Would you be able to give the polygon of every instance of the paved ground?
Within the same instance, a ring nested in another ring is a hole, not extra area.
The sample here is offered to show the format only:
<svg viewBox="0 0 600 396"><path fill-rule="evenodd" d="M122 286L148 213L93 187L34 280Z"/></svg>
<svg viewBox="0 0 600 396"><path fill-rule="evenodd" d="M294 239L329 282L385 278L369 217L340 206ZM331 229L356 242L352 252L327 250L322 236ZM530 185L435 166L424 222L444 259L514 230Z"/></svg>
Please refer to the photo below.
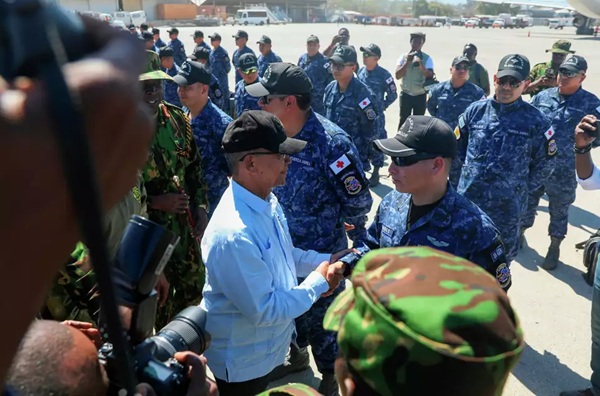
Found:
<svg viewBox="0 0 600 396"><path fill-rule="evenodd" d="M514 371L505 390L504 395L557 395L563 389L585 387L590 374L590 305L591 289L582 279L582 253L574 249L575 243L586 239L588 235L600 226L599 210L600 192L588 192L578 189L576 203L571 207L569 232L562 246L561 264L555 271L547 272L539 267L549 244L547 233L548 218L547 201L542 200L535 226L526 233L528 245L512 265L513 285L509 294L521 320L528 346L520 362ZM479 48L478 59L492 74L501 58L508 53L517 52L528 56L532 64L548 60L550 56L544 52L556 39L570 39L577 53L587 58L590 68L584 87L600 95L600 38L575 36L573 28L557 31L539 27L523 30L484 30L453 27L423 29L428 35L424 50L433 57L438 78L443 80L448 78L451 59L460 53L465 43L474 42ZM304 51L306 37L312 33L320 37L323 50L339 28L334 24L290 24L289 25L262 27L250 26L246 28L250 36L250 46L257 52L256 40L264 33L273 39L273 49L284 61L295 62ZM409 49L409 33L417 29L411 28L348 25L351 35L350 43L357 47L374 42L382 48L382 66L393 72L399 55ZM226 26L217 28L201 28L206 36L216 30L223 36L223 46L232 54L235 45L231 36L239 27ZM282 382L295 381L317 385L320 377L313 363L313 369L287 378ZM389 136L395 134L398 118L398 106L396 102L386 113ZM393 187L389 181L384 180L383 184L372 190L375 200L371 218L380 200ZM191 35L195 28L182 28L180 36L189 52L193 49ZM594 152L595 161L600 164L600 152Z"/></svg>

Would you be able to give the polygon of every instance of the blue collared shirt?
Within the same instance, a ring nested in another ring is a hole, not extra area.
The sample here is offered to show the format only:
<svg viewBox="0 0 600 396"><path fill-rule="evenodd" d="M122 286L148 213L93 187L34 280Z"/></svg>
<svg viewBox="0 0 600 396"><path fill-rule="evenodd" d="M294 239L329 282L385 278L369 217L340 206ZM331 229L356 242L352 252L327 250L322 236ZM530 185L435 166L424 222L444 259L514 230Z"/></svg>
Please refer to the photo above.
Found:
<svg viewBox="0 0 600 396"><path fill-rule="evenodd" d="M224 194L209 223L202 240L202 258L206 268L206 281L200 306L207 312L206 330L212 335L211 345L204 354L208 360L210 369L217 378L230 382L243 382L266 375L283 362L295 330L294 319L307 311L329 287L326 280L313 270L323 261L329 260L330 255L294 248L285 217L276 197L272 194L265 200L253 194L233 180ZM296 277L307 277L299 286Z"/></svg>

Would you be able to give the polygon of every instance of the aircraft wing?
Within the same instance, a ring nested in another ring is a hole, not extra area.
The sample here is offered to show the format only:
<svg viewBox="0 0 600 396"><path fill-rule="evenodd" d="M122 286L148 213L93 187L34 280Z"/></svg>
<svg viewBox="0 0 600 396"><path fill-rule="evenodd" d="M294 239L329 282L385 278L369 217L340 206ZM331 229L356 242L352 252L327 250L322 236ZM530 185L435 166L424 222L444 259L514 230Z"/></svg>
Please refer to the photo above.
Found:
<svg viewBox="0 0 600 396"><path fill-rule="evenodd" d="M478 2L501 4L522 5L529 6L533 6L550 8L563 9L576 10L565 0L508 0L474 0Z"/></svg>

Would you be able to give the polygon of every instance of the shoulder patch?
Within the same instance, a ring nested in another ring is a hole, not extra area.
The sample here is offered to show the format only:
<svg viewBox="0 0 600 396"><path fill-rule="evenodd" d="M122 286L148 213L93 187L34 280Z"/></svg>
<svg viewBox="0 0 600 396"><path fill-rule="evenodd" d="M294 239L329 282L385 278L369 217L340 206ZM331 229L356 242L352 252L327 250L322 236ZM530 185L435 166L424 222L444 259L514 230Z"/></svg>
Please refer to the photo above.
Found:
<svg viewBox="0 0 600 396"><path fill-rule="evenodd" d="M548 156L554 156L557 152L557 145L555 139L548 140L547 151Z"/></svg>
<svg viewBox="0 0 600 396"><path fill-rule="evenodd" d="M393 83L393 77L390 76L387 80L386 78L386 83L390 84Z"/></svg>
<svg viewBox="0 0 600 396"><path fill-rule="evenodd" d="M457 126L454 130L454 135L455 135L457 140L459 140L461 135L460 134L460 128Z"/></svg>
<svg viewBox="0 0 600 396"><path fill-rule="evenodd" d="M355 195L359 193L362 189L362 185L360 181L353 175L350 175L345 178L343 182L346 190L350 195Z"/></svg>
<svg viewBox="0 0 600 396"><path fill-rule="evenodd" d="M462 129L463 128L465 127L465 122L464 115L460 115L459 118L458 127Z"/></svg>
<svg viewBox="0 0 600 396"><path fill-rule="evenodd" d="M544 135L548 141L549 140L552 139L553 135L554 137L555 132L552 126L544 133Z"/></svg>
<svg viewBox="0 0 600 396"><path fill-rule="evenodd" d="M359 107L364 110L365 108L371 104L370 98L366 97L358 103Z"/></svg>
<svg viewBox="0 0 600 396"><path fill-rule="evenodd" d="M374 110L373 108L368 108L367 110L366 108L365 114L367 117L367 119L372 121L373 120L377 117L377 115Z"/></svg>
<svg viewBox="0 0 600 396"><path fill-rule="evenodd" d="M332 163L329 166L336 175L349 166L351 162L350 161L346 155L346 154L342 155L342 156Z"/></svg>
<svg viewBox="0 0 600 396"><path fill-rule="evenodd" d="M325 62L323 66L325 69L329 68L329 62Z"/></svg>

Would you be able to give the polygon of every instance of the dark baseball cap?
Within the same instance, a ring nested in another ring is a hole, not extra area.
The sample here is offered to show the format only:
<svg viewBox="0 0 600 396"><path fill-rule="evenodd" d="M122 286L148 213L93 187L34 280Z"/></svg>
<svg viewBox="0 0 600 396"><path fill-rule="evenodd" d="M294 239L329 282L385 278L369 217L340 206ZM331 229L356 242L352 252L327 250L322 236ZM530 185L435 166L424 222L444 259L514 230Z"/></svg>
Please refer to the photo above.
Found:
<svg viewBox="0 0 600 396"><path fill-rule="evenodd" d="M563 70L570 71L578 73L582 71L586 72L588 67L586 59L581 56L577 55L573 55L567 59L560 65L559 70Z"/></svg>
<svg viewBox="0 0 600 396"><path fill-rule="evenodd" d="M246 53L239 57L238 62L238 66L242 72L246 72L251 69L254 68L258 69L258 65L256 56L252 53Z"/></svg>
<svg viewBox="0 0 600 396"><path fill-rule="evenodd" d="M160 30L157 28L153 28L152 30L152 34L160 34Z"/></svg>
<svg viewBox="0 0 600 396"><path fill-rule="evenodd" d="M236 39L240 38L244 38L248 39L248 33L246 31L242 30L238 30L235 35L231 36L234 37Z"/></svg>
<svg viewBox="0 0 600 396"><path fill-rule="evenodd" d="M211 35L208 37L212 40L216 40L221 41L221 35L215 32Z"/></svg>
<svg viewBox="0 0 600 396"><path fill-rule="evenodd" d="M457 138L450 126L443 121L437 118L428 116L409 116L399 130L396 136L392 138L375 140L373 143L376 149L392 157L409 157L414 155L423 154L435 155L446 158L452 158L456 157L457 149Z"/></svg>
<svg viewBox="0 0 600 396"><path fill-rule="evenodd" d="M509 54L500 61L497 74L496 73L497 78L501 78L507 76L512 76L520 81L527 80L530 70L530 64L528 59L526 56L519 54Z"/></svg>
<svg viewBox="0 0 600 396"><path fill-rule="evenodd" d="M204 33L202 31L198 30L196 30L192 36L194 38L204 38Z"/></svg>
<svg viewBox="0 0 600 396"><path fill-rule="evenodd" d="M476 51L478 51L478 50L475 44L471 43L467 43L464 48L464 52L465 51L469 49L472 49Z"/></svg>
<svg viewBox="0 0 600 396"><path fill-rule="evenodd" d="M352 46L346 45L336 45L334 52L330 58L329 58L332 62L337 63L357 63L357 55L355 50Z"/></svg>
<svg viewBox="0 0 600 396"><path fill-rule="evenodd" d="M160 48L158 53L160 58L169 57L174 57L174 51L171 47L167 46Z"/></svg>
<svg viewBox="0 0 600 396"><path fill-rule="evenodd" d="M381 51L380 47L375 44L371 43L366 47L360 47L360 51L370 55L371 56L375 56L381 58Z"/></svg>
<svg viewBox="0 0 600 396"><path fill-rule="evenodd" d="M261 97L269 95L294 95L311 94L313 86L310 79L302 68L290 63L278 62L269 64L269 65L260 81L254 84L249 85L245 87L247 92L252 96L257 97Z"/></svg>
<svg viewBox="0 0 600 396"><path fill-rule="evenodd" d="M179 30L175 27L173 27L170 29L166 31L170 34L179 34Z"/></svg>
<svg viewBox="0 0 600 396"><path fill-rule="evenodd" d="M143 32L140 37L143 41L153 41L153 37L152 33L148 32Z"/></svg>
<svg viewBox="0 0 600 396"><path fill-rule="evenodd" d="M260 110L248 110L243 112L240 116L229 124L224 133L222 144L224 153L235 153L263 148L274 153L279 153L291 155L296 154L304 149L306 142L301 140L287 137L282 124L277 117L270 113Z"/></svg>
<svg viewBox="0 0 600 396"><path fill-rule="evenodd" d="M129 30L136 30L136 28L134 24L130 24L128 27Z"/></svg>
<svg viewBox="0 0 600 396"><path fill-rule="evenodd" d="M205 47L199 46L195 48L193 53L189 56L190 59L195 61L200 59L205 60L209 60L210 56L211 50Z"/></svg>
<svg viewBox="0 0 600 396"><path fill-rule="evenodd" d="M338 32L338 35L343 36L350 36L349 30L348 29L344 27L345 28L340 28Z"/></svg>
<svg viewBox="0 0 600 396"><path fill-rule="evenodd" d="M203 64L197 62L191 61L184 61L177 75L173 79L178 85L187 86L191 85L195 83L200 83L205 85L209 85L211 81L211 73L207 67Z"/></svg>
<svg viewBox="0 0 600 396"><path fill-rule="evenodd" d="M319 43L319 38L315 35L309 35L307 39L307 43L311 42L315 42Z"/></svg>
<svg viewBox="0 0 600 396"><path fill-rule="evenodd" d="M419 37L422 38L425 42L426 38L426 34L422 32L415 32L410 34L410 38L411 40L416 37Z"/></svg>
<svg viewBox="0 0 600 396"><path fill-rule="evenodd" d="M452 66L455 66L461 63L470 63L469 58L463 55L461 55L456 57L455 57L452 62Z"/></svg>
<svg viewBox="0 0 600 396"><path fill-rule="evenodd" d="M265 35L262 35L260 39L256 42L259 44L261 43L264 44L272 44L271 38Z"/></svg>

